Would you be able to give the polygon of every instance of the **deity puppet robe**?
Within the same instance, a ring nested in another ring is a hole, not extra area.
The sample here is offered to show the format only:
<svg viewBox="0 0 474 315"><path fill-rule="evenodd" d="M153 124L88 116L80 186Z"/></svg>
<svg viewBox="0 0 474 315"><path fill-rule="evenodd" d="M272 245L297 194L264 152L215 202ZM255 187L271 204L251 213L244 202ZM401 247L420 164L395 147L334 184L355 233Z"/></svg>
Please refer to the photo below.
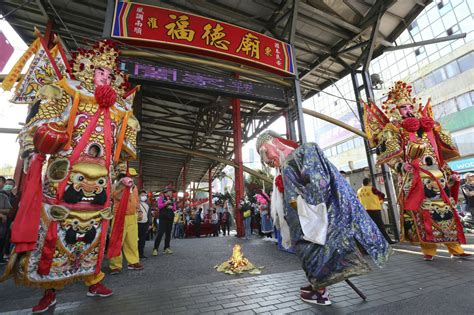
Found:
<svg viewBox="0 0 474 315"><path fill-rule="evenodd" d="M370 271L370 267L358 248L357 242L363 247L373 260L377 266L382 267L388 259L391 252L390 247L376 225L359 202L353 189L344 179L334 165L330 163L316 144L309 143L299 147L287 157L282 167L282 173L284 189L284 196L285 218L289 226L292 245L295 247L297 256L301 259L303 268L309 281L314 288L323 288L351 277L362 275ZM304 234L300 222L297 209L292 206L299 195L306 203L313 205L326 204L328 216L328 227L325 245L321 245L310 242L303 238Z"/></svg>
<svg viewBox="0 0 474 315"><path fill-rule="evenodd" d="M438 123L431 119L431 105L428 103L420 118L413 118L395 120L385 125L375 140L378 145L378 164L388 164L398 176L399 198L401 213L402 240L417 244L436 244L440 243L449 244L465 244L465 238L460 220L456 208L458 197L460 182L452 177L456 173L451 170L447 163L449 159L459 157L459 153L448 132ZM402 165L412 165L413 171L406 171Z"/></svg>
<svg viewBox="0 0 474 315"><path fill-rule="evenodd" d="M118 162L136 158L136 134L139 129L138 121L133 116L130 100L117 96L115 103L110 107L104 108L99 105L93 93L82 87L81 82L63 77L60 81L44 86L36 92L35 102L30 106L27 122L20 134L21 153L35 149L45 138L34 141L38 131L45 126L53 130L59 125L68 125L72 127L69 143L49 156L47 160L46 174L41 182L42 197L37 230L36 242L28 244L17 240L4 277L13 275L17 283L44 288L60 288L65 284L75 280L86 280L92 276L99 274L103 258L109 221L113 216L110 205L111 173ZM18 227L20 231L13 239L14 244L16 238L24 239L27 232ZM44 155L35 153L32 159L45 159Z"/></svg>

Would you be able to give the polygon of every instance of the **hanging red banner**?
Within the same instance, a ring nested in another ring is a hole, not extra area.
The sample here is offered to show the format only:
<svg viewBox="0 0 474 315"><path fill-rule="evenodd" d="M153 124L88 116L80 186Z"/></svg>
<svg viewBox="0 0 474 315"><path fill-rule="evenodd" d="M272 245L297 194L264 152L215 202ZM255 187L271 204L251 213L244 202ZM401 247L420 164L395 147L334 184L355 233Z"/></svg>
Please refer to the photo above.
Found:
<svg viewBox="0 0 474 315"><path fill-rule="evenodd" d="M209 56L216 58L229 60L273 72L283 76L294 75L294 70L291 45L284 42L253 31L223 22L184 12L153 6L130 2L117 1L114 14L112 33L112 37L136 45L168 49Z"/></svg>

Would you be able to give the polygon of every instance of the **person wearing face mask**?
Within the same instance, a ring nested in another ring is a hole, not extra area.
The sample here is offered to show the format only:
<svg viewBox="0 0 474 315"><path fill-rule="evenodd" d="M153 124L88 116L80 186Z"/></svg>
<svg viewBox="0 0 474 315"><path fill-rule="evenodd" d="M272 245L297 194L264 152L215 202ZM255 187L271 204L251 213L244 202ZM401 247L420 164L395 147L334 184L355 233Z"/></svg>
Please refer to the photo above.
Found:
<svg viewBox="0 0 474 315"><path fill-rule="evenodd" d="M1 176L0 179L0 264L4 264L6 263L3 257L4 254L7 250L6 246L7 244L7 239L9 226L7 217L10 212L12 208L10 203L8 194L5 190L5 188L9 189L8 188L5 177Z"/></svg>
<svg viewBox="0 0 474 315"><path fill-rule="evenodd" d="M174 213L177 209L176 201L173 195L175 189L169 185L163 190L163 192L159 197L157 202L159 211L159 219L158 234L155 240L154 247L152 254L153 256L157 256L160 243L163 236L165 234L164 254L172 254L173 252L170 247L171 234L172 230L174 217Z"/></svg>
<svg viewBox="0 0 474 315"><path fill-rule="evenodd" d="M147 192L143 189L140 193L140 198L139 207L137 211L138 231L138 250L140 259L144 259L148 258L144 255L144 249L146 241L146 236L150 226L149 221L149 208Z"/></svg>
<svg viewBox="0 0 474 315"><path fill-rule="evenodd" d="M18 197L12 192L15 188L15 181L12 179L7 179L3 187L3 191L7 196L11 206L11 208L6 216L6 233L5 240L3 248L4 249L0 248L0 264L3 258L4 262L6 258L10 253L10 249L11 225L15 217L18 206Z"/></svg>
<svg viewBox="0 0 474 315"><path fill-rule="evenodd" d="M11 179L7 179L4 186L3 185L3 190L7 195L12 206L14 208L17 203L17 196L12 192L15 190L16 186L15 180L10 178Z"/></svg>

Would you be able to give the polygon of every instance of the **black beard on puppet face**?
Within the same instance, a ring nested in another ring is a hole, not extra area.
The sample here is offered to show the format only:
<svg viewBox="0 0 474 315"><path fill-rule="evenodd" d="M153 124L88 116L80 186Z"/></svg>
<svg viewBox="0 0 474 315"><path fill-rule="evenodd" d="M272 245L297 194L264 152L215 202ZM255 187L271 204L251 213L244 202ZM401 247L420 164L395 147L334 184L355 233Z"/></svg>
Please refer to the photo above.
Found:
<svg viewBox="0 0 474 315"><path fill-rule="evenodd" d="M430 198L432 198L439 197L440 193L439 190L434 190L436 189L430 188L425 186L424 189L425 197ZM449 187L445 186L443 190L444 190L448 197L451 195Z"/></svg>
<svg viewBox="0 0 474 315"><path fill-rule="evenodd" d="M84 194L82 190L78 191L76 191L72 185L69 185L66 189L64 194L63 199L66 203L74 204L83 201ZM91 204L104 205L107 199L106 192L104 188L101 193L94 195L93 199L90 202Z"/></svg>
<svg viewBox="0 0 474 315"><path fill-rule="evenodd" d="M81 234L75 230L71 227L66 231L65 238L66 244L70 245L74 245L78 240L78 234ZM97 228L93 227L85 233L83 239L84 242L88 244L92 243L96 236L96 229Z"/></svg>
<svg viewBox="0 0 474 315"><path fill-rule="evenodd" d="M438 211L433 211L432 216L432 218L436 221L451 220L454 216L453 212L449 211L444 213L436 212Z"/></svg>

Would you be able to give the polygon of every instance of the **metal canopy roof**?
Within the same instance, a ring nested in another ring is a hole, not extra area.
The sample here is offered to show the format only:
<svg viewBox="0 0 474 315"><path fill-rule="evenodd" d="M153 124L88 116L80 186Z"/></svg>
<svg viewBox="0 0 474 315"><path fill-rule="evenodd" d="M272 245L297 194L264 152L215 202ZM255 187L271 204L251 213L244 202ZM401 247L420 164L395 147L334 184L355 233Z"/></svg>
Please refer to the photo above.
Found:
<svg viewBox="0 0 474 315"><path fill-rule="evenodd" d="M303 98L308 98L350 73L350 67L359 66L364 50L378 16L382 15L378 27L376 40L373 47L373 57L380 55L416 17L431 0L305 0L297 1L297 12L296 21L292 27L293 0L164 0L160 1L136 0L135 2L160 6L193 13L241 26L286 41L291 41L294 46ZM143 87L141 95L142 105L136 111L142 125L141 141L145 143L156 143L168 146L202 151L222 158L231 159L233 151L231 100L227 97L162 87L141 83ZM0 12L28 44L34 40L33 29L35 25L44 33L49 20L53 21L53 31L61 36L65 48L71 51L103 37L107 1L87 0L4 0L0 8ZM148 189L158 190L170 182L181 184L184 164L188 166L186 181L207 181L208 168L214 167L212 174L216 174L224 167L215 161L182 153L172 153L148 147L141 149L144 185ZM248 141L282 115L284 108L280 105L250 101L242 101L243 142ZM185 63L163 61L159 64L171 65L206 73L233 75L227 71ZM250 80L261 81L261 78L246 76Z"/></svg>

